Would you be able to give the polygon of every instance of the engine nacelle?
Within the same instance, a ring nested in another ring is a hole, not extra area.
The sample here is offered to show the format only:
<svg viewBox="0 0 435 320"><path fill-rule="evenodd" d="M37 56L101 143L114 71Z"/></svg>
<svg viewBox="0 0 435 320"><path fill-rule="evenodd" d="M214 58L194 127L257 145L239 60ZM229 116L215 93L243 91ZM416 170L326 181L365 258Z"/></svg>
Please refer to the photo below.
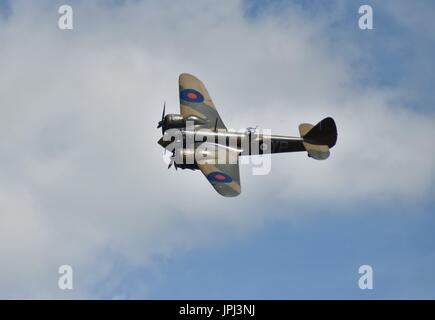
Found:
<svg viewBox="0 0 435 320"><path fill-rule="evenodd" d="M177 165L188 164L195 164L196 162L195 158L195 154L194 150L190 149L188 149L180 148L175 151L175 163L177 163Z"/></svg>
<svg viewBox="0 0 435 320"><path fill-rule="evenodd" d="M165 130L173 128L180 128L185 127L185 123L186 124L184 117L179 114L169 114L165 116L164 121L164 126Z"/></svg>
<svg viewBox="0 0 435 320"><path fill-rule="evenodd" d="M195 157L195 151L191 149L186 149L182 148L184 149L177 149L175 152L175 159L174 164L177 168L194 170L198 169Z"/></svg>

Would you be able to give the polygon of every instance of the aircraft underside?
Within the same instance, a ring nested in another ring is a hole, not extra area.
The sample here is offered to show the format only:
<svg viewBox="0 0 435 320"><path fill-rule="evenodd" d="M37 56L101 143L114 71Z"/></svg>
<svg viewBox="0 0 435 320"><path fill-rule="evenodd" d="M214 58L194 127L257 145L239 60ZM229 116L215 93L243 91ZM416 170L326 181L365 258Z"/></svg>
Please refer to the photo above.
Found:
<svg viewBox="0 0 435 320"><path fill-rule="evenodd" d="M203 83L195 77L189 74L181 74L179 79L180 97L180 114L169 114L165 116L165 105L163 109L162 118L157 127L162 129L162 137L158 142L161 146L172 153L171 161L168 168L172 166L183 169L200 170L219 194L228 197L238 196L241 191L239 172L239 156L245 156L306 151L309 157L319 160L327 159L330 154L330 148L336 145L337 131L333 118L326 118L315 125L304 123L299 126L300 137L283 136L259 133L252 130L246 130L242 132L234 132L228 131L219 115L209 94Z"/></svg>

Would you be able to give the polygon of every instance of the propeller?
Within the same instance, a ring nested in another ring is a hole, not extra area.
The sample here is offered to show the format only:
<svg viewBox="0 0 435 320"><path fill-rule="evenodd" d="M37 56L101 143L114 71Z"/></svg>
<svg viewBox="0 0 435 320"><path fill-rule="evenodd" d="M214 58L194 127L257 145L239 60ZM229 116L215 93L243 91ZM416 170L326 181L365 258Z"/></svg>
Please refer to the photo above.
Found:
<svg viewBox="0 0 435 320"><path fill-rule="evenodd" d="M162 116L161 121L158 122L158 124L157 128L162 128L162 134L163 134L165 130L164 123L165 112L166 102L164 102L164 104Z"/></svg>
<svg viewBox="0 0 435 320"><path fill-rule="evenodd" d="M174 163L175 170L176 169L177 171L177 164L175 162L175 150L174 150L170 159L170 162L168 166L168 168L169 170Z"/></svg>

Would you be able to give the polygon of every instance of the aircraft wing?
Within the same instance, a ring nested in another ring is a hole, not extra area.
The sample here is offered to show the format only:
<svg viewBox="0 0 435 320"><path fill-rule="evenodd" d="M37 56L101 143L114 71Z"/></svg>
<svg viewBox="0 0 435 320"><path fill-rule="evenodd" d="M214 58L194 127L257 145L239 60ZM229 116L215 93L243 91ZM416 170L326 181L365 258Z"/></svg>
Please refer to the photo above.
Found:
<svg viewBox="0 0 435 320"><path fill-rule="evenodd" d="M235 197L241 193L241 189L238 159L239 151L230 148L217 145L214 145L216 152L212 151L212 156L204 160L198 160L198 167L219 194L226 197ZM231 163L218 163L217 155L219 154L219 157L225 156L225 158L235 160Z"/></svg>
<svg viewBox="0 0 435 320"><path fill-rule="evenodd" d="M201 128L214 129L216 124L216 129L227 130L217 111L211 98L207 90L202 82L194 76L183 72L179 77L180 106L181 114L185 119L191 117L196 120L197 125L199 122Z"/></svg>

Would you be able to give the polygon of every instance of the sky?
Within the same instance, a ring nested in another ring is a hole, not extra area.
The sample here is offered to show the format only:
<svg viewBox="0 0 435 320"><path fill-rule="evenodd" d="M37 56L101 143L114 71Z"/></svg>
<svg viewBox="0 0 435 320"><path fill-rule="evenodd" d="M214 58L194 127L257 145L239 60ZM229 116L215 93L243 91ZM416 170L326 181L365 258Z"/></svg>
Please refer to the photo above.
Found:
<svg viewBox="0 0 435 320"><path fill-rule="evenodd" d="M0 266L0 298L185 299L435 299L435 192L435 128L434 100L435 6L433 1L221 1L44 1L0 1ZM314 123L329 115L337 121L338 141L327 161L314 161L303 153L274 155L269 175L253 175L250 164L241 166L242 195L230 199L219 196L199 172L167 170L159 144L160 132L156 127L165 100L169 113L178 113L178 74L189 71L204 81L226 126L237 129L258 125L277 134L298 135L297 126L304 122ZM58 30L59 6L68 3L74 9L74 30ZM373 7L374 30L358 29L358 7L364 3ZM74 290L58 289L59 268L63 264L73 268ZM370 265L373 270L373 290L361 290L358 285L360 265Z"/></svg>

